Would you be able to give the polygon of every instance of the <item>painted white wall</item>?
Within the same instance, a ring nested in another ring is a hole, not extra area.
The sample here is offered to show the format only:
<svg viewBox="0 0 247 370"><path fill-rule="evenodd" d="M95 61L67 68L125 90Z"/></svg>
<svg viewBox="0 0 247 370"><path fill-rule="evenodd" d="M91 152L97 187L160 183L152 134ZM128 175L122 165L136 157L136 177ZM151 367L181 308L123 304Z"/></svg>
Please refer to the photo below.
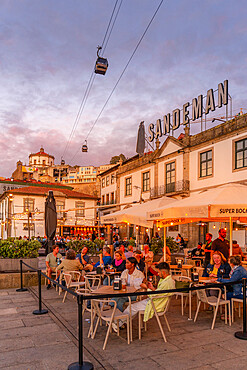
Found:
<svg viewBox="0 0 247 370"><path fill-rule="evenodd" d="M193 150L190 154L190 189L193 190L227 183L237 181L246 180L247 176L247 169L242 169L238 171L233 171L233 141L237 140L241 140L241 138L246 136L246 132L245 134L237 135L222 141L214 143L213 142L209 145L199 149ZM213 176L207 178L199 179L199 153L202 151L206 151L212 148L214 152L213 159Z"/></svg>
<svg viewBox="0 0 247 370"><path fill-rule="evenodd" d="M91 199L84 199L72 198L58 197L54 196L56 200L65 200L65 210L72 209L76 207L76 202L79 201L85 202L85 217L75 217L75 211L71 211L67 213L66 225L75 225L75 219L78 225L93 226L95 225L96 211L94 207L96 205L96 201ZM28 230L23 230L24 223L28 223L28 216L25 214L21 215L17 215L17 213L22 213L24 210L23 206L24 204L23 198L27 198L27 195L14 195L13 198L11 211L12 215L15 213L15 221L12 217L11 224L11 237L18 236L28 236ZM43 236L45 233L44 216L45 202L46 196L31 195L29 198L34 199L34 210L36 207L41 214L33 214L33 221L30 217L30 223L34 223L34 230L31 230L31 236ZM7 200L5 199L1 201L1 210L3 210L4 217L2 222L6 221L7 215L5 211L7 202ZM1 238L7 238L7 228L5 231L5 225L1 225L0 232Z"/></svg>
<svg viewBox="0 0 247 370"><path fill-rule="evenodd" d="M152 188L154 185L154 165L146 167L145 168L135 169L127 174L123 174L120 178L120 203L129 203L138 202L140 201L140 197L141 195L142 199L146 200L150 199L150 191L144 192L142 192L142 173L145 172L150 171L150 187ZM127 177L132 177L132 195L130 196L125 196L125 182Z"/></svg>

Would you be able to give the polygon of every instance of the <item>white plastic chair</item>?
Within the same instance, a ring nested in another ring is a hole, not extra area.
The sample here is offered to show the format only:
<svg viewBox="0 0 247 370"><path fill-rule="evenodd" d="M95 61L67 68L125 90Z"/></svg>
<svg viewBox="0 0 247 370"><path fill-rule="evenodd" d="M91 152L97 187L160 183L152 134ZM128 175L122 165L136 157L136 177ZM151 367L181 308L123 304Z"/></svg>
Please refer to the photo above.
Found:
<svg viewBox="0 0 247 370"><path fill-rule="evenodd" d="M230 302L229 300L221 299L221 295L222 293L220 288L209 288L207 289L219 291L218 292L218 297L214 296L207 296L206 292L207 288L206 289L196 290L198 300L197 304L197 308L194 320L194 322L196 321L201 303L204 303L214 307L214 315L212 324L211 329L214 329L214 327L219 306L225 305L225 324L227 324L227 307L228 305L229 319L229 324L231 327L231 313Z"/></svg>
<svg viewBox="0 0 247 370"><path fill-rule="evenodd" d="M181 311L182 317L184 314L184 310L187 304L188 299L190 295L190 293L188 292L176 292L176 298L179 297L181 297ZM192 283L190 278L186 276L175 276L177 275L173 276L173 279L177 281L186 282L190 282L189 287L191 287ZM185 301L184 303L184 299L185 297Z"/></svg>
<svg viewBox="0 0 247 370"><path fill-rule="evenodd" d="M108 327L105 339L103 346L103 350L105 350L109 335L112 330L112 326L113 322L117 321L117 334L119 337L119 320L123 320L126 321L127 327L127 341L129 345L130 343L130 334L129 315L122 312L118 309L117 310L117 305L116 301L110 300L110 301L102 299L103 300L94 299L91 302L91 303L93 310L93 322L96 317L97 317L97 319L96 324L91 337L94 339L97 331L100 320L101 320L105 321L108 325ZM108 305L110 302L113 303L113 309L112 307L106 310L104 310L106 304Z"/></svg>
<svg viewBox="0 0 247 370"><path fill-rule="evenodd" d="M239 319L241 316L241 302L243 305L243 299L236 298L232 298L231 300L232 308L232 322L234 322L234 303L237 302L238 304Z"/></svg>
<svg viewBox="0 0 247 370"><path fill-rule="evenodd" d="M83 282L80 281L81 275L82 274L78 271L70 271L68 272L62 272L65 282L67 289L74 288L79 288L85 286L85 281ZM65 300L67 295L67 291L65 291L63 299L63 304Z"/></svg>
<svg viewBox="0 0 247 370"><path fill-rule="evenodd" d="M169 295L165 306L163 310L159 312L156 310L154 302L155 302L155 299L162 299L167 298L164 294L162 295L157 295L153 296L150 298L152 307L154 311L154 316L155 316L160 330L163 338L166 343L167 341L167 340L161 323L159 317L163 316L165 320L168 330L171 331L166 315L166 313L169 307L170 301L172 296L170 295ZM142 315L144 315L145 311L146 310L140 310L138 313L139 334L139 341L141 338L141 329ZM144 322L144 326L146 332L147 330L147 322Z"/></svg>

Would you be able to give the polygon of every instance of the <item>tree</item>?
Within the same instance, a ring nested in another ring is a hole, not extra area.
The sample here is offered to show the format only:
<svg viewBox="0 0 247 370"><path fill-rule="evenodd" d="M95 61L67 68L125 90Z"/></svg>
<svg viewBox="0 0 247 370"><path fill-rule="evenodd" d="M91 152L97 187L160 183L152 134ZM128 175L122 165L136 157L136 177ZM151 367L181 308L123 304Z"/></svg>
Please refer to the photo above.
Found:
<svg viewBox="0 0 247 370"><path fill-rule="evenodd" d="M110 164L117 164L120 160L120 158L123 162L124 160L125 162L126 158L124 154L121 154L117 156L113 156L110 161Z"/></svg>

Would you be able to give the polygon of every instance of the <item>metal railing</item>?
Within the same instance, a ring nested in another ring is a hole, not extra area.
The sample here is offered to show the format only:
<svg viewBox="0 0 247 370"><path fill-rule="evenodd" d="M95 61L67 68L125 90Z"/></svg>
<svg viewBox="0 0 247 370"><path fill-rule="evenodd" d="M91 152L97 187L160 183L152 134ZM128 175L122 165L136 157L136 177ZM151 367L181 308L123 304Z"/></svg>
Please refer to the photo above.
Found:
<svg viewBox="0 0 247 370"><path fill-rule="evenodd" d="M95 299L119 298L123 297L140 296L146 296L155 295L166 294L182 292L187 293L191 291L201 290L205 289L205 286L192 286L184 288L164 290L148 291L144 291L129 293L99 294L87 294L85 295L76 293L61 284L49 277L39 269L34 268L24 262L20 259L20 272L21 288L15 291L20 292L29 290L23 287L23 270L22 265L24 264L32 270L37 271L38 275L39 309L33 311L33 314L40 315L48 313L48 309L42 309L41 282L41 277L42 275L54 284L71 294L77 298L78 312L78 333L79 361L71 364L68 367L69 370L76 370L83 369L92 370L94 369L93 364L83 361L83 324L82 315L83 309L82 309L84 301ZM243 339L247 340L246 315L246 293L243 296L243 330L234 333L235 337L239 339ZM233 282L215 283L207 284L206 289L223 287L241 283L242 281L243 287L243 292L246 292L246 277L240 281ZM231 315L230 311L228 315Z"/></svg>
<svg viewBox="0 0 247 370"><path fill-rule="evenodd" d="M189 180L183 180L175 182L168 184L159 186L151 188L150 191L150 198L155 198L169 194L178 194L189 191L190 187L190 183Z"/></svg>

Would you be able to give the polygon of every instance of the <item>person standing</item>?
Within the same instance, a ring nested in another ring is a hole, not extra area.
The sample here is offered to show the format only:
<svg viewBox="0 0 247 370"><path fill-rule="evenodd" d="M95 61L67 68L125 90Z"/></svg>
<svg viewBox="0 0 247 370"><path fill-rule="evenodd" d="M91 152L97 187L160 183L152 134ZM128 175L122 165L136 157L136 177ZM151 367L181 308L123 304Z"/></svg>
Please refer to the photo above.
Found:
<svg viewBox="0 0 247 370"><path fill-rule="evenodd" d="M207 233L206 236L206 243L204 247L205 256L204 267L208 267L206 266L210 263L212 250L212 235L211 233Z"/></svg>
<svg viewBox="0 0 247 370"><path fill-rule="evenodd" d="M230 247L229 245L229 241L225 239L226 237L226 230L223 228L222 227L219 231L219 237L212 242L212 251L220 251L226 259L227 261L229 257L229 251Z"/></svg>

